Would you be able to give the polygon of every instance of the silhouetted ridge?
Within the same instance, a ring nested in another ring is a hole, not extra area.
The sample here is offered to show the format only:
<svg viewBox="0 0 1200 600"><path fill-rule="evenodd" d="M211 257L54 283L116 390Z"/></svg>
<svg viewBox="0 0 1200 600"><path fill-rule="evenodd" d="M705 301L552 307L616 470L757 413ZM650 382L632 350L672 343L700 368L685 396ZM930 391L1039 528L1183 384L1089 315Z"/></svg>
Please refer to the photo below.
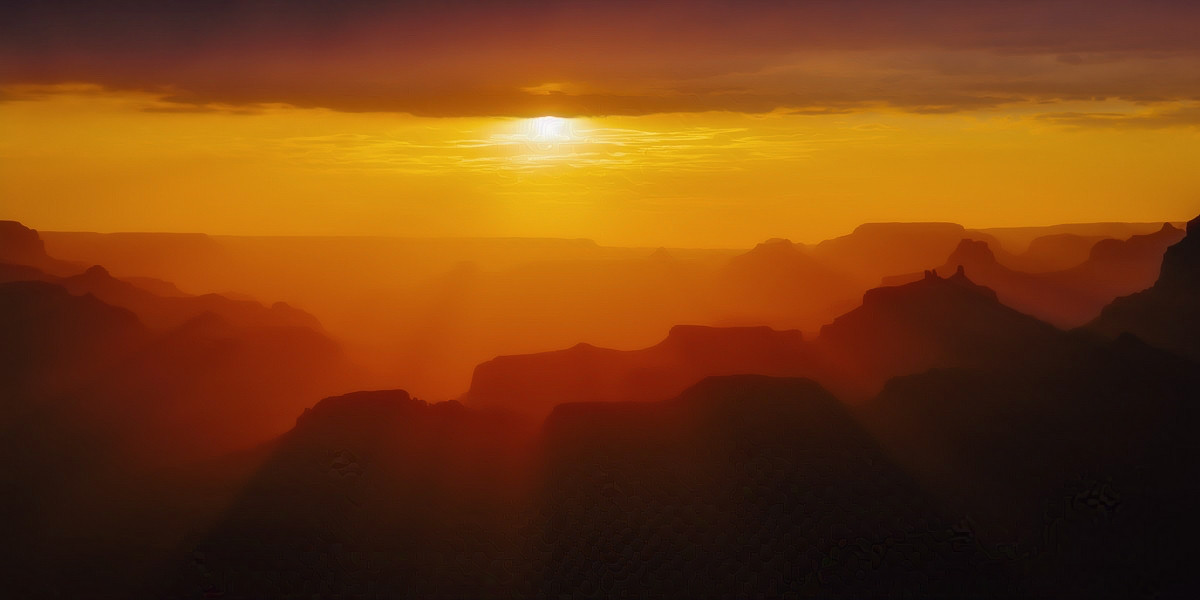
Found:
<svg viewBox="0 0 1200 600"><path fill-rule="evenodd" d="M996 258L987 242L978 240L967 239L963 239L955 249L946 262L946 264L959 266L985 264L996 262Z"/></svg>
<svg viewBox="0 0 1200 600"><path fill-rule="evenodd" d="M963 238L958 244L942 266L935 269L925 269L920 273L909 273L884 277L882 283L884 288L904 285L922 279L927 279L941 274L952 275L958 275L969 267L973 274L980 273L989 273L998 269L1007 269L1000 265L989 244L985 241Z"/></svg>
<svg viewBox="0 0 1200 600"><path fill-rule="evenodd" d="M546 423L546 475L533 529L538 577L531 597L578 597L602 588L606 596L684 597L697 598L773 596L874 597L902 588L917 594L962 592L967 582L959 572L980 558L971 548L950 549L950 527L929 511L920 491L894 466L837 400L811 380L752 376L707 377L671 401L640 403L568 404L557 407ZM975 572L982 585L995 584L983 570Z"/></svg>
<svg viewBox="0 0 1200 600"><path fill-rule="evenodd" d="M31 266L57 274L73 270L77 268L74 264L52 258L46 252L44 243L37 231L29 228L18 222L9 220L0 220L0 263L8 263Z"/></svg>
<svg viewBox="0 0 1200 600"><path fill-rule="evenodd" d="M972 283L960 265L953 276L942 278L934 271L926 271L922 279L900 286L876 288L865 293L862 305L823 327L817 341L835 371L830 380L840 393L858 397L874 394L885 381L894 376L920 372L933 367L962 366L992 366L1024 359L1030 351L1051 352L1062 344L1061 333L1052 326L1001 304L992 289Z"/></svg>
<svg viewBox="0 0 1200 600"><path fill-rule="evenodd" d="M1200 291L1200 216L1188 222L1186 229L1186 235L1177 243L1166 250L1163 257L1159 280L1155 287L1161 285L1167 290L1179 290Z"/></svg>
<svg viewBox="0 0 1200 600"><path fill-rule="evenodd" d="M555 405L569 402L647 400L661 400L673 396L706 376L757 373L772 375L813 375L815 364L810 347L798 330L779 331L765 327L714 327L684 325L673 327L667 337L656 345L638 350L622 351L580 344L564 350L523 355L497 357L476 367L466 401L472 405L500 407L540 415L548 414Z"/></svg>
<svg viewBox="0 0 1200 600"><path fill-rule="evenodd" d="M102 265L94 265L80 272L73 266L46 257L30 265L12 264L0 262L0 281L44 281L61 285L74 295L91 294L106 303L131 310L149 327L162 331L170 330L205 312L217 313L235 325L249 326L304 327L320 332L322 327L315 317L284 302L277 302L268 308L253 300L236 300L217 294L192 295L184 294L168 282L147 278L136 278L143 286L115 277ZM72 275L60 277L44 272L47 265L63 270L69 268Z"/></svg>
<svg viewBox="0 0 1200 600"><path fill-rule="evenodd" d="M296 426L271 444L274 450L221 521L189 550L166 597L186 597L215 593L229 597L306 597L343 592L371 596L437 598L481 598L514 596L518 550L515 505L523 491L517 484L525 472L533 436L524 423L502 415L467 409L456 402L428 404L400 389L352 393L323 399L297 419Z"/></svg>
<svg viewBox="0 0 1200 600"><path fill-rule="evenodd" d="M1100 240L1092 248L1089 259L1094 260L1110 260L1129 261L1143 259L1149 259L1154 260L1162 257L1165 248L1181 240L1185 235L1185 231L1173 226L1169 223L1164 223L1161 229L1156 232L1142 235L1134 235L1125 240L1109 239Z"/></svg>
<svg viewBox="0 0 1200 600"><path fill-rule="evenodd" d="M758 255L773 255L790 256L801 251L791 240L784 238L772 238L758 244L751 250L747 254L751 256Z"/></svg>
<svg viewBox="0 0 1200 600"><path fill-rule="evenodd" d="M1113 337L1124 333L1131 333L1156 346L1184 354L1195 360L1200 360L1200 216L1188 223L1186 237L1167 249L1163 256L1158 281L1149 289L1115 300L1087 327Z"/></svg>
<svg viewBox="0 0 1200 600"><path fill-rule="evenodd" d="M1022 361L953 369L937 369L891 380L877 397L858 408L858 415L893 457L950 511L971 517L972 529L985 544L1006 544L1015 568L1027 576L1029 597L1143 597L1145 582L1179 582L1193 579L1194 563L1190 549L1198 533L1192 519L1196 481L1192 475L1198 454L1195 432L1200 422L1200 371L1186 361L1125 336L1110 345L1082 343Z"/></svg>
<svg viewBox="0 0 1200 600"><path fill-rule="evenodd" d="M979 297L998 304L995 292L989 288L973 283L965 274L964 265L958 265L953 275L943 278L934 270L925 270L920 281L898 286L886 286L868 290L863 297L863 306L886 306L900 304L915 306L925 301L941 303L950 297L959 298L969 302Z"/></svg>
<svg viewBox="0 0 1200 600"><path fill-rule="evenodd" d="M13 221L0 221L0 281L38 280L58 283L75 295L90 294L109 304L131 310L149 327L164 330L178 326L204 311L216 312L237 325L301 327L322 331L320 323L311 314L282 302L266 307L254 301L232 299L218 294L190 295L182 293L171 283L151 278L132 278L128 280L114 277L106 267L97 264L80 271L80 266L52 258L46 254L43 242L37 232ZM136 238L175 238L177 235L127 234ZM181 236L194 238L210 243L206 236Z"/></svg>
<svg viewBox="0 0 1200 600"><path fill-rule="evenodd" d="M822 268L799 246L786 239L775 238L758 244L746 253L730 258L729 265L731 269L745 271L759 271L784 268L793 269L800 268L818 270Z"/></svg>
<svg viewBox="0 0 1200 600"><path fill-rule="evenodd" d="M1070 268L1059 271L1028 273L1010 268L994 254L995 248L983 241L963 239L936 272L947 274L964 265L972 274L973 279L993 289L1002 303L1063 328L1076 327L1095 318L1103 307L1117 297L1144 289L1154 283L1165 249L1182 236L1182 232L1167 223L1156 232L1132 236L1126 240L1102 239L1092 247L1086 260ZM921 278L917 273L885 277L884 285L897 285Z"/></svg>
<svg viewBox="0 0 1200 600"><path fill-rule="evenodd" d="M115 278L102 266L96 264L82 273L61 279L62 284L75 293L91 293L109 303L130 309L143 318L149 325L162 329L169 329L179 325L204 312L215 313L237 326L268 326L308 328L318 332L323 331L320 323L311 315L280 301L267 308L256 301L231 299L217 294L160 296L122 279Z"/></svg>
<svg viewBox="0 0 1200 600"><path fill-rule="evenodd" d="M154 295L129 283L113 277L103 266L93 265L81 273L60 279L62 284L67 288L80 292L92 293L112 300L128 302L132 298L147 298Z"/></svg>
<svg viewBox="0 0 1200 600"><path fill-rule="evenodd" d="M653 261L674 261L675 257L664 247L659 247L652 252L648 258Z"/></svg>
<svg viewBox="0 0 1200 600"><path fill-rule="evenodd" d="M323 399L311 408L307 409L297 419L297 428L316 422L327 423L334 421L360 421L364 424L398 417L399 415L428 407L428 403L412 398L405 390L379 390L377 391L361 391Z"/></svg>
<svg viewBox="0 0 1200 600"><path fill-rule="evenodd" d="M0 220L0 261L33 265L46 258L44 244L35 230L28 228L16 221Z"/></svg>
<svg viewBox="0 0 1200 600"><path fill-rule="evenodd" d="M90 295L73 295L61 286L37 281L0 282L0 364L0 390L4 404L26 400L28 396L61 391L100 372L145 339L146 333L137 317L128 310L108 305Z"/></svg>
<svg viewBox="0 0 1200 600"><path fill-rule="evenodd" d="M861 225L848 235L823 241L813 248L813 255L843 272L853 274L864 289L876 286L886 277L907 273L917 273L939 263L951 254L965 237L991 242L996 241L990 235L967 230L960 225L952 223L870 223Z"/></svg>

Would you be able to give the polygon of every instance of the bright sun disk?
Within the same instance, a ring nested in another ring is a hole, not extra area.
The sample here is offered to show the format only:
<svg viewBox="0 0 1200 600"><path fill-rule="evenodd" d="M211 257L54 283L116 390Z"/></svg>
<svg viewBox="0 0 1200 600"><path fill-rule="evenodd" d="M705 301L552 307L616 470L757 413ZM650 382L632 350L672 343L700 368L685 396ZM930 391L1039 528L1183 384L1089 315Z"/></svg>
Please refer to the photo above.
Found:
<svg viewBox="0 0 1200 600"><path fill-rule="evenodd" d="M572 123L569 119L552 116L544 116L536 118L529 119L527 124L529 137L533 141L541 143L567 142L573 139Z"/></svg>

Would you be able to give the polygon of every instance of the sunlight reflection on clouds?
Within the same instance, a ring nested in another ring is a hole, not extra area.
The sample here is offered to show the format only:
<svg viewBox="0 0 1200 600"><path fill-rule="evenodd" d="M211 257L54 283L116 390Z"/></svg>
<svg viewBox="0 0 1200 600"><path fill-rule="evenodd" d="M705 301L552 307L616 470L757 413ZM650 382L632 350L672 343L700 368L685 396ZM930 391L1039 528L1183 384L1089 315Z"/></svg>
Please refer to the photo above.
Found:
<svg viewBox="0 0 1200 600"><path fill-rule="evenodd" d="M442 142L415 142L395 136L359 134L343 134L287 138L281 145L292 159L313 165L341 169L385 169L411 173L442 172L447 168L480 172L524 171L549 168L628 169L653 168L659 170L697 171L737 170L739 160L789 160L806 158L813 148L811 137L798 132L766 134L752 134L745 128L690 127L667 131L605 127L573 129L569 134L558 134L549 139L535 136L524 130L497 133L484 137L454 139Z"/></svg>

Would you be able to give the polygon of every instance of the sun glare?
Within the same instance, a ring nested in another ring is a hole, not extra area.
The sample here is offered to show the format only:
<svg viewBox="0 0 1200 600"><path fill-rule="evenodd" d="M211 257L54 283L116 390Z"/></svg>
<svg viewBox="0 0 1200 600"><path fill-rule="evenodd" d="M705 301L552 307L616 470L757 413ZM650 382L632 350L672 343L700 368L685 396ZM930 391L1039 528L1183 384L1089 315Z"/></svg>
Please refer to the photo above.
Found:
<svg viewBox="0 0 1200 600"><path fill-rule="evenodd" d="M545 116L531 119L528 123L528 133L531 140L542 143L553 143L571 141L573 137L572 122L568 119L552 116Z"/></svg>
<svg viewBox="0 0 1200 600"><path fill-rule="evenodd" d="M544 116L526 120L523 126L523 133L526 140L539 147L545 149L572 142L577 141L574 121L570 119L552 116Z"/></svg>

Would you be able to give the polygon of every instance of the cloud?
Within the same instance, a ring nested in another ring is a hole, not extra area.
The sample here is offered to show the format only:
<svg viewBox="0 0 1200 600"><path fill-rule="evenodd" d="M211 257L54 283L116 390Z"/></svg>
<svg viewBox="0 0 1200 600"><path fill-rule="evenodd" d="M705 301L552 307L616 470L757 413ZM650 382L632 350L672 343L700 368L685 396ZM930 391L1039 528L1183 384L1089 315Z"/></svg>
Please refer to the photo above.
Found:
<svg viewBox="0 0 1200 600"><path fill-rule="evenodd" d="M114 90L144 90L162 95L157 111L252 111L259 105L283 104L355 112L398 112L426 116L594 116L706 111L828 113L884 106L923 114L983 110L1011 104L1106 97L1146 102L1200 98L1200 38L1193 30L1200 17L1200 3L1158 0L1136 2L1064 0L1038 2L882 0L788 2L699 0L687 3L533 1L501 3L464 0L401 3L370 1L246 2L14 0L0 6L0 85L88 82Z"/></svg>
<svg viewBox="0 0 1200 600"><path fill-rule="evenodd" d="M1074 128L1137 129L1157 129L1181 127L1195 128L1200 126L1200 103L1190 105L1161 108L1135 113L1111 112L1066 112L1044 113L1036 116L1039 120Z"/></svg>

